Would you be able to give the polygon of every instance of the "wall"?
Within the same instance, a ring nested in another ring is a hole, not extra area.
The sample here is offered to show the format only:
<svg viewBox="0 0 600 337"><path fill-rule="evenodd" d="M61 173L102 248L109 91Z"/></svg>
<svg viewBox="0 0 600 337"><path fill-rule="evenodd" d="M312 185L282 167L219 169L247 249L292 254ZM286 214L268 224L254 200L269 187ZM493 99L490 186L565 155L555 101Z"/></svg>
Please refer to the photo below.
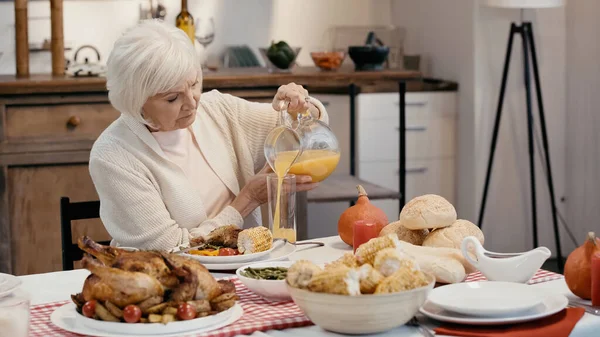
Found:
<svg viewBox="0 0 600 337"><path fill-rule="evenodd" d="M302 65L313 65L309 52L322 47L328 25L358 25L387 24L390 20L389 10L390 0L372 2L368 0L329 0L325 2L318 0L288 1L282 0L195 0L188 2L188 8L196 20L205 20L213 16L215 23L215 40L208 48L211 62L216 62L226 45L237 45L246 44L253 48L259 60L258 48L268 46L273 39L283 39L292 44L302 46L303 50L297 62ZM105 62L114 41L126 28L135 24L139 18L139 6L148 2L147 0L64 0L64 20L65 44L76 49L81 45L92 44L98 48ZM0 74L14 74L14 6L12 2L0 2L0 52L5 52L0 61ZM49 1L30 1L29 6L30 25L29 30L29 43L41 43L44 38L50 38ZM51 60L49 52L31 54L30 70L33 74L51 72ZM165 21L174 23L176 16L180 9L180 0L162 0L168 11ZM72 52L66 52L67 58L72 59ZM197 43L197 49L202 53L202 47Z"/></svg>
<svg viewBox="0 0 600 337"><path fill-rule="evenodd" d="M457 170L458 199L456 206L459 217L477 222L483 188L510 21L520 21L520 11L479 6L479 1L393 0L393 24L406 27L409 38L406 45L407 53L419 53L425 57L423 69L427 75L454 80L459 83L458 165ZM532 248L530 197L524 88L522 75L521 40L517 37L514 42L513 52L501 126L483 226L488 249L500 251L521 251ZM549 136L556 196L557 202L565 193L565 140L564 136L565 106L565 8L526 11L524 18L533 22L540 69L545 110ZM536 153L537 210L540 243L555 251L549 202L549 196L538 154ZM563 240L563 250L572 248L571 241ZM558 204L559 208L564 215L564 205Z"/></svg>
<svg viewBox="0 0 600 337"><path fill-rule="evenodd" d="M572 226L579 244L582 243L588 231L594 231L600 236L600 227L597 222L600 217L600 141L600 116L598 109L600 98L598 91L600 84L600 44L597 37L600 32L600 23L597 19L597 14L600 10L600 2L584 0L569 0L567 7L567 104L569 117L566 121L567 155L567 220Z"/></svg>

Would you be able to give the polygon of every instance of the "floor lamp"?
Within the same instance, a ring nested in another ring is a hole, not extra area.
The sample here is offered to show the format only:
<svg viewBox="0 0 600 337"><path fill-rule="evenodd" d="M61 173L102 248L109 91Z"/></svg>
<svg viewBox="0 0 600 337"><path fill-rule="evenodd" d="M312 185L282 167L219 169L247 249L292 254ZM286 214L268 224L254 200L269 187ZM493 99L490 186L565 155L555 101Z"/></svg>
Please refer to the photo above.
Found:
<svg viewBox="0 0 600 337"><path fill-rule="evenodd" d="M539 114L539 122L541 127L543 148L545 155L545 163L547 174L547 183L549 188L554 232L559 271L562 272L563 264L561 250L553 181L550 160L550 156L539 73L533 31L531 22L523 22L519 23L511 22L510 31L506 53L499 96L485 181L484 188L478 222L478 227L482 226L494 155L496 147L501 116L514 36L520 34L523 50L525 91L526 99L528 131L528 147L530 171L532 214L533 238L534 248L538 247L537 222L536 190L534 157L533 118L531 94L530 65L530 59L533 66L533 71ZM564 6L564 0L484 0L486 6L494 7L523 9L531 8L546 8Z"/></svg>

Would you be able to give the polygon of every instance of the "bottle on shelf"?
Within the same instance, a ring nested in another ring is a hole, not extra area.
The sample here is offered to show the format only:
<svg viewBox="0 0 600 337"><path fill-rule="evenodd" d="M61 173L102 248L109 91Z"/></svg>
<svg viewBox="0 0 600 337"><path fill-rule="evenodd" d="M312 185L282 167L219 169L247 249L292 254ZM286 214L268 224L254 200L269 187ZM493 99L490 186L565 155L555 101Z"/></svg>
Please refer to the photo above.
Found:
<svg viewBox="0 0 600 337"><path fill-rule="evenodd" d="M189 12L187 8L187 0L182 0L181 11L176 18L176 27L183 30L188 36L194 44L195 35L194 18Z"/></svg>

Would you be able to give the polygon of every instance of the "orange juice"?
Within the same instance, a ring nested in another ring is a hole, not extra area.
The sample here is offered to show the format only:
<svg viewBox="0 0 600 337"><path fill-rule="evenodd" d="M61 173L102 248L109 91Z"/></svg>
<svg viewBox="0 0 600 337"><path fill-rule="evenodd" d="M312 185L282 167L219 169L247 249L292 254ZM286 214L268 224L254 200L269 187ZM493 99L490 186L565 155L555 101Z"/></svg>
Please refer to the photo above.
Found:
<svg viewBox="0 0 600 337"><path fill-rule="evenodd" d="M319 182L325 179L334 171L338 164L340 159L340 153L329 150L320 150L307 150L303 152L295 163L290 168L289 173L297 175L307 175L311 176L313 182ZM290 153L286 152L279 155L295 156L295 153Z"/></svg>
<svg viewBox="0 0 600 337"><path fill-rule="evenodd" d="M277 155L275 159L275 173L278 177L277 186L277 191L275 211L273 218L273 238L284 238L294 244L296 240L296 232L294 228L280 228L280 219L281 189L284 178L297 155L299 151L287 151Z"/></svg>

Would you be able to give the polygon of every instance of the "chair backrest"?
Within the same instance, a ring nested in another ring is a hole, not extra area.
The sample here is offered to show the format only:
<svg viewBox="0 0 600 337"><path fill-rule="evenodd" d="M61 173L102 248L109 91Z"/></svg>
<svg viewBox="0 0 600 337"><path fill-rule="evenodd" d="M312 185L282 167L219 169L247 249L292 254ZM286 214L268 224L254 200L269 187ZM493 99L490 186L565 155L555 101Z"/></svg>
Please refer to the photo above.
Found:
<svg viewBox="0 0 600 337"><path fill-rule="evenodd" d="M76 243L73 243L72 230L71 222L74 220L79 220L99 218L100 205L100 201L73 202L72 203L68 197L61 197L60 209L61 221L61 234L62 256L63 270L74 270L74 262L83 258L83 251L80 250ZM110 241L97 242L106 245L110 244Z"/></svg>

